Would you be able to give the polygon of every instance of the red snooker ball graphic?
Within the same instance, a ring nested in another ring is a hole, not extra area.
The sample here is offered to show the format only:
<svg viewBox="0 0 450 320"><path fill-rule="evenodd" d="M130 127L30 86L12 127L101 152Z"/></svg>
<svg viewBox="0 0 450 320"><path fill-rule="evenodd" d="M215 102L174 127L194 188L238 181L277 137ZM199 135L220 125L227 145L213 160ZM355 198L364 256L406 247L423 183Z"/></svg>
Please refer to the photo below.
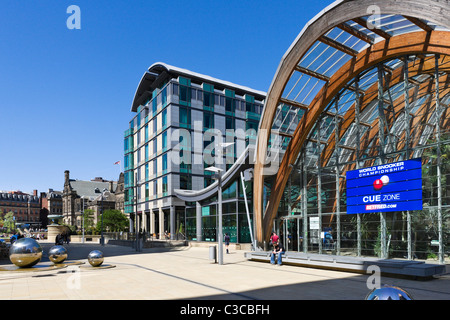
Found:
<svg viewBox="0 0 450 320"><path fill-rule="evenodd" d="M380 178L381 179L376 179L373 184L374 190L379 191L377 190L381 190L383 186L386 186L389 182L389 177L385 175Z"/></svg>

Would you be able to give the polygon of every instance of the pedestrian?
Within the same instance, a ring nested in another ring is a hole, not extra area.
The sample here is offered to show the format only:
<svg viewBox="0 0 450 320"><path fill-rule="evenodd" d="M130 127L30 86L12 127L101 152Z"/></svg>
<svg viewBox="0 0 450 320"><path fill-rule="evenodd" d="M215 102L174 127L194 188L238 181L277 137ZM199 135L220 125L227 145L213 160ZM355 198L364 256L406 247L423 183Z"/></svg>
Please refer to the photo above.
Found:
<svg viewBox="0 0 450 320"><path fill-rule="evenodd" d="M224 242L225 240L226 251L227 255L229 252L229 248L228 250L230 242L230 237L228 233L226 233L225 235Z"/></svg>
<svg viewBox="0 0 450 320"><path fill-rule="evenodd" d="M274 246L277 244L278 244L279 240L279 238L274 231L273 233L272 231L270 239L270 244Z"/></svg>
<svg viewBox="0 0 450 320"><path fill-rule="evenodd" d="M15 231L12 236L10 238L10 243L11 245L14 244L15 241L18 240L18 236Z"/></svg>
<svg viewBox="0 0 450 320"><path fill-rule="evenodd" d="M271 254L270 262L271 264L275 264L275 260L277 257L277 262L278 266L281 266L282 262L282 254L286 253L285 252L283 247L279 241L275 246L274 249ZM279 255L278 256L278 257L275 256Z"/></svg>

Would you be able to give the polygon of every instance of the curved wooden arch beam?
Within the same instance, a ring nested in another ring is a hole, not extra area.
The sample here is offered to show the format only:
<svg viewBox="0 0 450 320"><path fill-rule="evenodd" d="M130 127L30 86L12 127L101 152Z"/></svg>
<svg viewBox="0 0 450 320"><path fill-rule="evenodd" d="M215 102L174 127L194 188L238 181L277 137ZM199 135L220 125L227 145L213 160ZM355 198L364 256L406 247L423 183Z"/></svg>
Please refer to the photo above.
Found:
<svg viewBox="0 0 450 320"><path fill-rule="evenodd" d="M367 131L364 134L360 139L364 142L361 146L361 150L364 151L374 139L378 138L379 123L379 119L377 117L373 122L371 128ZM422 83L421 83L417 91L418 91L415 97L410 95L409 103L411 103L415 100L419 99L427 95L435 90L435 83L434 79L431 79ZM404 109L405 103L403 97L398 97L394 102L394 112L396 115L399 111ZM425 108L431 101L433 97L428 97L426 101L424 101L421 107L416 110L415 119L424 112ZM447 82L448 77L446 75L440 79L440 83L444 84L440 90L441 94L446 94ZM344 171L353 170L356 168L356 163L349 163ZM412 135L413 131L417 129L417 125L416 121L413 121L412 125L410 125L411 130L410 135ZM354 153L349 161L356 161L356 154ZM390 123L390 119L391 115L388 115L388 123ZM409 90L412 91L416 89L412 88ZM369 166L372 164L368 164Z"/></svg>
<svg viewBox="0 0 450 320"><path fill-rule="evenodd" d="M414 32L393 37L388 40L381 41L368 48L349 61L334 74L314 99L300 121L286 150L278 171L275 177L268 203L261 226L257 221L262 215L262 199L263 165L262 158L266 151L267 145L261 149L260 133L258 134L257 151L257 159L255 164L254 185L254 203L257 241L262 243L264 239L268 238L277 210L284 189L293 165L309 133L323 110L340 90L357 75L383 61L409 54L450 54L450 33L445 31L434 31L430 33L424 32ZM267 123L260 123L260 132L263 127Z"/></svg>

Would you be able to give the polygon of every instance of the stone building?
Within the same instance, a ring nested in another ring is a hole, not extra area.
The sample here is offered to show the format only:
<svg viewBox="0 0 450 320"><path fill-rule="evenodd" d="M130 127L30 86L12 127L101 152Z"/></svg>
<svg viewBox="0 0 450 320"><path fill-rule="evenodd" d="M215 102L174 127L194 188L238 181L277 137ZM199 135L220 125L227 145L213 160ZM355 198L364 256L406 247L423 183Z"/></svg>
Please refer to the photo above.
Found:
<svg viewBox="0 0 450 320"><path fill-rule="evenodd" d="M123 211L123 174L118 182L105 180L99 177L89 181L70 179L70 172L66 169L64 187L62 197L62 207L63 223L69 225L75 226L78 228L82 228L82 214L85 209L92 209L94 212L94 223L96 224L100 216L102 210L115 209Z"/></svg>

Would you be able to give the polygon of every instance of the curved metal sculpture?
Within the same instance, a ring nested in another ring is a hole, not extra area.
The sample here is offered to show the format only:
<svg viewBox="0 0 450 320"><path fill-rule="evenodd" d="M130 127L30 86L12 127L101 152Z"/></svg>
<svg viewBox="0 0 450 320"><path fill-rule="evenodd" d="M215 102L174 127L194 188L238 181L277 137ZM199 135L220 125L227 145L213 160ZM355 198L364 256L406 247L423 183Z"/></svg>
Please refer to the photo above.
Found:
<svg viewBox="0 0 450 320"><path fill-rule="evenodd" d="M55 264L59 264L63 262L67 259L68 255L67 249L65 247L58 245L51 247L48 253L49 260Z"/></svg>
<svg viewBox="0 0 450 320"><path fill-rule="evenodd" d="M90 252L88 256L88 261L92 267L99 267L104 261L104 257L102 252L98 250L94 250Z"/></svg>
<svg viewBox="0 0 450 320"><path fill-rule="evenodd" d="M405 0L400 3L384 0L367 1L362 0L337 1L328 7L309 22L292 44L282 59L269 90L260 124L257 143L257 154L254 172L254 215L257 241L261 244L268 239L280 201L293 166L307 138L322 112L338 93L353 79L363 72L384 61L413 54L421 55L432 54L450 55L450 33L432 28L422 19L450 30L450 23L448 16L450 9L449 2L417 0ZM264 162L267 154L270 136L279 104L285 104L304 110L303 115L296 126L295 131L284 135L290 138L278 171L273 180L270 197L264 209L263 205L264 175ZM314 46L319 44L330 47L349 57L347 62L327 76L304 67L300 63ZM290 80L295 72L320 80L323 87L315 93L314 99L309 99L308 104L281 97ZM398 15L417 29L409 33L388 33L377 27L371 29L366 25L369 20L361 18L371 15L367 8L377 8L380 14ZM331 39L327 35L335 28L344 31L348 34L363 41L367 45L355 50L342 42Z"/></svg>
<svg viewBox="0 0 450 320"><path fill-rule="evenodd" d="M39 243L35 240L31 238L21 238L14 242L14 243L10 248L10 255L9 257L11 262L17 266L23 268L28 268L33 266L37 264L41 260L42 256L42 248Z"/></svg>

